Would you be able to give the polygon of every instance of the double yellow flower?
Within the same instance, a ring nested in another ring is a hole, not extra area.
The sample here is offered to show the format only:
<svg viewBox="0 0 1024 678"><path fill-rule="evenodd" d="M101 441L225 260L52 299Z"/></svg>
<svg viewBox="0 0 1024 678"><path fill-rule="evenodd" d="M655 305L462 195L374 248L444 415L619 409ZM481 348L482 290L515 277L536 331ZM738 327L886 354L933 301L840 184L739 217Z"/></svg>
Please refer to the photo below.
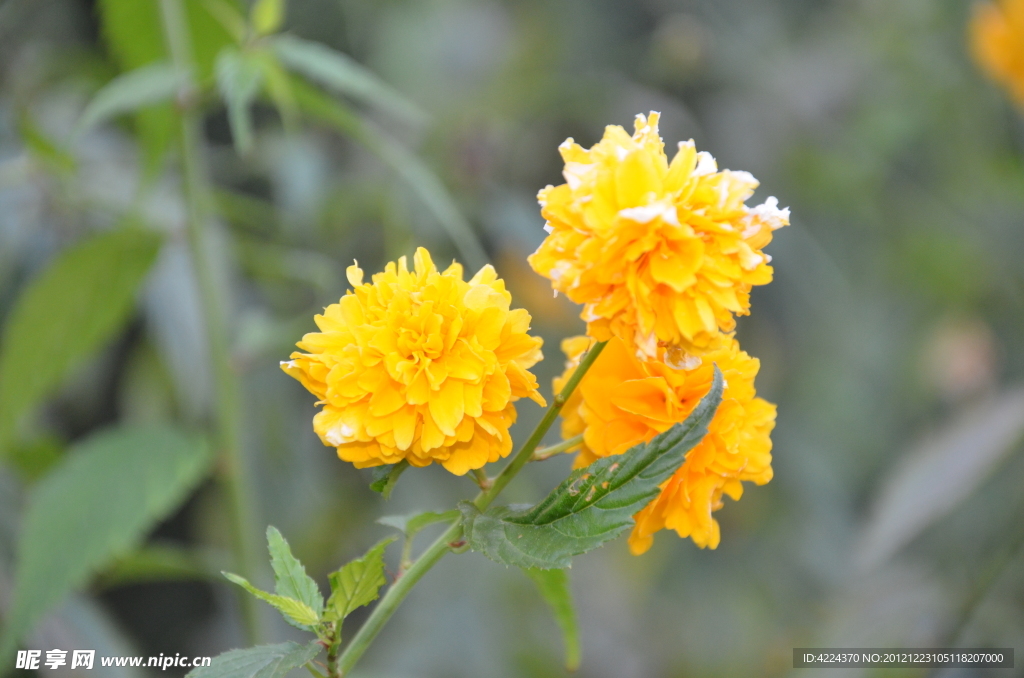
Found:
<svg viewBox="0 0 1024 678"><path fill-rule="evenodd" d="M772 197L757 207L746 206L758 182L746 172L719 171L713 158L685 141L670 162L658 132L658 113L637 117L635 134L610 125L598 145L585 150L569 139L561 146L566 184L541 190L539 198L549 235L528 262L558 290L582 306L588 335L563 341L570 371L593 341L609 342L564 409L563 436L584 435L577 466L623 452L684 420L709 389L715 363L727 381L722 403L704 441L688 453L685 464L663 485L661 495L639 513L629 546L637 554L648 549L657 530L668 528L704 547L716 548L721 536L712 512L721 506L724 495L739 499L743 480L763 484L772 478L770 437L776 407L756 397L753 383L760 363L742 351L732 335L736 316L749 313L751 287L771 282L770 257L762 252L774 230L787 224L789 215ZM366 284L358 267L348 269L353 290L315 318L320 331L306 335L283 368L320 398L313 429L342 459L363 467L407 461L418 467L435 462L460 475L510 454L509 428L516 418L515 401L525 396L543 404L530 368L541 359L541 339L528 335L531 317L524 309L511 309L511 297L490 265L466 282L457 263L440 273L422 247L409 271L404 256ZM554 381L558 390L569 373Z"/></svg>

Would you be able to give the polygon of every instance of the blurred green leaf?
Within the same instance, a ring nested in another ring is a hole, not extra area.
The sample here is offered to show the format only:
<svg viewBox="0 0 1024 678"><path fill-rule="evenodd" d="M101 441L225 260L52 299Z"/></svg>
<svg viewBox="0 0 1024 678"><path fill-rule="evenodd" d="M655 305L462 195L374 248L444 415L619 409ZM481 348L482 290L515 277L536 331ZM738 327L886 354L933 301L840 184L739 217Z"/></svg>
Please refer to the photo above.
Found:
<svg viewBox="0 0 1024 678"><path fill-rule="evenodd" d="M856 551L856 562L861 570L870 570L882 564L931 524L952 510L972 493L993 471L1002 460L1020 444L1024 433L1024 389L1019 387L1000 394L978 405L919 442L905 454L884 482L860 536Z"/></svg>
<svg viewBox="0 0 1024 678"><path fill-rule="evenodd" d="M574 671L578 669L581 659L581 652L577 622L573 601L568 571L564 569L549 569L523 568L522 571L533 581L551 610L562 633L565 647L565 666L568 671Z"/></svg>
<svg viewBox="0 0 1024 678"><path fill-rule="evenodd" d="M239 44L244 40L247 30L245 19L235 4L224 0L203 0L204 6L207 10L233 38Z"/></svg>
<svg viewBox="0 0 1024 678"><path fill-rule="evenodd" d="M19 538L13 595L0 642L0 662L6 662L19 641L30 631L38 619L71 591L82 585L91 574L132 550L160 520L174 510L205 475L213 458L203 439L167 427L135 427L108 429L75 446L60 465L36 486L28 501Z"/></svg>
<svg viewBox="0 0 1024 678"><path fill-rule="evenodd" d="M394 528L401 532L409 539L413 538L424 527L441 522L452 522L458 518L460 513L457 509L441 513L435 512L425 512L400 516L385 516L377 519L377 523Z"/></svg>
<svg viewBox="0 0 1024 678"><path fill-rule="evenodd" d="M370 485L370 489L381 494L385 500L389 499L395 485L398 479L401 475L410 465L408 461L404 460L395 464L383 465L372 468L372 481Z"/></svg>
<svg viewBox="0 0 1024 678"><path fill-rule="evenodd" d="M447 233L460 254L463 264L471 271L475 271L488 263L489 258L472 227L461 213L442 183L419 158L337 101L298 79L291 79L292 90L299 107L306 114L331 126L365 146L398 174L419 197Z"/></svg>
<svg viewBox="0 0 1024 678"><path fill-rule="evenodd" d="M177 92L180 81L174 68L167 62L156 62L125 73L116 77L99 90L84 110L76 126L76 133L80 134L89 128L122 114L135 112L144 107L163 102L172 100Z"/></svg>
<svg viewBox="0 0 1024 678"><path fill-rule="evenodd" d="M218 57L216 64L217 81L220 92L228 111L228 117L236 150L240 154L247 154L252 150L253 140L251 106L259 91L263 77L260 64L230 45L224 48Z"/></svg>
<svg viewBox="0 0 1024 678"><path fill-rule="evenodd" d="M130 227L125 227L92 238L61 253L21 294L5 325L0 352L0 449L10 440L18 419L45 397L85 358L118 332L130 314L137 289L155 260L161 241L159 234Z"/></svg>
<svg viewBox="0 0 1024 678"><path fill-rule="evenodd" d="M294 130L298 116L298 108L287 71L283 68L274 54L267 51L260 50L253 52L252 58L260 65L265 83L265 89L269 98L277 110L286 133Z"/></svg>
<svg viewBox="0 0 1024 678"><path fill-rule="evenodd" d="M295 558L288 543L275 527L269 526L267 530L268 547L271 557L271 563L275 576L275 590L278 595L296 599L313 609L319 617L324 607L324 599L315 581L308 576L302 563Z"/></svg>
<svg viewBox="0 0 1024 678"><path fill-rule="evenodd" d="M428 117L421 109L380 79L374 73L346 55L320 44L288 35L274 37L273 50L286 67L341 94L391 113L411 123L420 124Z"/></svg>
<svg viewBox="0 0 1024 678"><path fill-rule="evenodd" d="M43 476L63 457L65 451L63 442L54 436L44 436L30 442L17 442L11 445L8 461L18 472L25 481L33 482Z"/></svg>
<svg viewBox="0 0 1024 678"><path fill-rule="evenodd" d="M510 507L494 507L482 512L470 502L462 502L466 538L471 548L502 564L526 568L559 569L571 566L571 556L587 552L612 539L633 524L633 516L657 495L660 485L682 465L687 452L702 440L721 400L723 385L722 376L716 365L712 387L687 419L646 443L639 444L622 455L603 458L586 467L575 471L542 501L535 506L517 510Z"/></svg>
<svg viewBox="0 0 1024 678"><path fill-rule="evenodd" d="M166 544L155 544L142 547L116 560L98 579L98 586L106 588L156 581L191 580L208 580L213 578L213 572L202 564L201 559L192 551L183 547Z"/></svg>
<svg viewBox="0 0 1024 678"><path fill-rule="evenodd" d="M29 152L45 166L56 173L66 175L73 173L77 165L75 158L66 150L60 147L45 135L30 115L23 113L18 119L18 129L22 140Z"/></svg>
<svg viewBox="0 0 1024 678"><path fill-rule="evenodd" d="M250 20L254 30L259 35L267 35L278 31L283 23L285 16L285 0L256 0L251 9Z"/></svg>
<svg viewBox="0 0 1024 678"><path fill-rule="evenodd" d="M281 225L281 218L273 203L245 194L221 189L213 191L213 197L218 214L232 225L251 232L269 236L277 232Z"/></svg>
<svg viewBox="0 0 1024 678"><path fill-rule="evenodd" d="M317 640L304 645L291 642L273 645L263 645L245 649L231 650L212 659L210 666L197 668L187 674L187 678L282 678L294 669L300 667L316 658L322 649Z"/></svg>
<svg viewBox="0 0 1024 678"><path fill-rule="evenodd" d="M97 6L105 41L121 70L127 72L155 62L168 59L157 0L99 0ZM136 116L136 130L142 149L144 166L149 174L155 174L174 137L175 123L175 114L171 103L141 109Z"/></svg>
<svg viewBox="0 0 1024 678"><path fill-rule="evenodd" d="M324 620L340 622L345 619L352 611L377 599L379 594L379 589L386 584L383 555L386 547L397 538L390 537L381 541L373 547L361 558L349 562L329 577L332 592L324 614Z"/></svg>
<svg viewBox="0 0 1024 678"><path fill-rule="evenodd" d="M249 275L258 279L283 280L303 283L323 292L336 292L341 284L341 270L335 259L316 251L299 249L265 242L254 238L239 236L237 240L240 261Z"/></svg>
<svg viewBox="0 0 1024 678"><path fill-rule="evenodd" d="M289 623L303 630L311 630L320 620L320 615L307 604L294 598L268 593L253 586L246 578L224 571L223 575L230 581L240 586L257 598L269 604L279 611Z"/></svg>
<svg viewBox="0 0 1024 678"><path fill-rule="evenodd" d="M123 71L131 71L154 62L169 60L162 23L159 0L99 0L98 7L103 35L110 50ZM204 87L213 81L215 59L222 49L233 42L231 34L210 11L204 0L184 0L194 61L200 85ZM159 167L175 135L175 110L169 103L142 109L136 116L136 129L143 149L144 163L148 174L153 174ZM222 5L238 8L238 0L221 0Z"/></svg>

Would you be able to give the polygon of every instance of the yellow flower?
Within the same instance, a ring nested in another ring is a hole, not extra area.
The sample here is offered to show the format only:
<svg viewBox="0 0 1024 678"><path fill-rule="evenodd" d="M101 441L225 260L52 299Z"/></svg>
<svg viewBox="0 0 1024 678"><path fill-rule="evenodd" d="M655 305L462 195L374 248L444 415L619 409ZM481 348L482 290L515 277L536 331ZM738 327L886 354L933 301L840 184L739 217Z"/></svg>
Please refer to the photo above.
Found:
<svg viewBox="0 0 1024 678"><path fill-rule="evenodd" d="M1003 0L997 3L986 3L976 7L970 26L970 42L975 58L993 79L1007 88L1020 106L1024 106L1024 0Z"/></svg>
<svg viewBox="0 0 1024 678"><path fill-rule="evenodd" d="M587 151L568 138L559 148L565 163L565 184L541 190L538 196L549 235L529 260L535 271L551 280L555 290L584 305L581 317L588 322L588 334L602 341L615 335L647 357L654 357L660 344L697 355L716 346L721 331L733 331L735 314L748 314L750 287L770 282L773 271L761 249L770 242L773 230L788 224L789 209L779 209L775 197L752 209L744 204L759 183L747 172L719 171L711 155L697 151L692 141L681 143L670 164L657 128L659 114L652 112L649 119L639 114L632 138L619 126L607 126L603 139Z"/></svg>
<svg viewBox="0 0 1024 678"><path fill-rule="evenodd" d="M390 263L368 283L363 284L363 273L356 264L346 270L354 289L314 318L321 331L308 334L296 345L306 353L296 352L281 367L318 397L323 408L314 418L314 429L326 446L336 447L339 457L361 468L403 461L421 467L436 461L458 476L508 455L512 444L508 429L516 418L514 401L526 396L544 406L534 375L526 371L541 359L542 339L527 335L532 317L523 309L510 310L511 296L489 264L466 283L461 265L456 263L439 273L426 250L420 247L414 255L414 271L408 271L405 257Z"/></svg>
<svg viewBox="0 0 1024 678"><path fill-rule="evenodd" d="M711 387L714 363L722 370L725 383L723 399L704 439L687 453L683 466L665 483L656 499L636 515L636 522L628 543L633 554L643 553L653 544L653 533L664 528L673 529L682 537L690 537L698 546L716 548L720 540L719 526L711 513L721 507L723 494L739 500L743 490L742 480L765 484L772 478L770 433L774 426L775 406L755 396L754 381L760 362L744 353L733 338L725 335L718 348L706 354L698 367L678 370L657 359L640 361L621 339L613 338L591 367L564 408L562 434L566 439L584 433L584 446L575 462L577 468L587 465L598 458L620 454L683 421ZM561 346L569 358L565 375L555 380L556 393L567 380L592 340L583 336L566 339Z"/></svg>

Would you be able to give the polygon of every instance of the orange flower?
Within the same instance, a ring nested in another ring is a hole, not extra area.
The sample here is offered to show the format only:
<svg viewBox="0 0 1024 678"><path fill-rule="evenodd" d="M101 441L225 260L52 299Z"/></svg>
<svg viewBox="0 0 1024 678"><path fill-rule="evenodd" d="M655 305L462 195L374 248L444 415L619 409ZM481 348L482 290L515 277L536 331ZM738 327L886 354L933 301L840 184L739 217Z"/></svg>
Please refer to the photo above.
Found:
<svg viewBox="0 0 1024 678"><path fill-rule="evenodd" d="M369 283L362 283L363 273L357 266L348 267L348 278L354 289L314 318L321 331L305 335L290 359L281 367L318 397L323 408L314 418L314 429L325 444L336 448L340 458L361 468L403 461L421 467L436 461L458 476L508 455L512 445L508 430L516 418L515 400L526 396L544 406L534 375L526 371L541 359L542 339L529 336L530 316L524 309L510 309L511 297L491 266L485 266L468 282L463 280L462 266L456 263L439 273L426 250L420 247L414 256L415 271L408 271L405 256L390 264Z"/></svg>
<svg viewBox="0 0 1024 678"><path fill-rule="evenodd" d="M715 347L721 331L733 331L736 315L748 314L751 286L771 282L773 271L761 249L771 241L773 230L788 224L789 209L779 209L775 197L752 209L744 204L759 183L747 172L720 171L710 154L697 152L692 140L681 144L670 164L657 128L659 114L651 112L649 119L638 115L632 138L619 126L607 126L603 139L588 151L569 139L559 147L565 162L565 184L543 188L538 195L549 235L529 260L535 271L551 280L555 290L584 305L581 317L588 322L588 334L602 341L617 336L645 357L656 357L659 347L672 347L696 356Z"/></svg>
<svg viewBox="0 0 1024 678"><path fill-rule="evenodd" d="M1019 105L1024 106L1024 0L1003 0L998 3L988 3L976 6L969 30L972 50L976 60L988 73L992 79L1006 87Z"/></svg>
<svg viewBox="0 0 1024 678"><path fill-rule="evenodd" d="M775 406L755 396L754 381L760 362L744 353L732 336L725 336L717 349L706 354L698 367L676 370L660 359L642 361L618 338L611 339L563 409L562 436L568 438L584 433L584 446L574 465L582 468L600 457L620 454L683 421L711 387L714 363L721 369L726 382L722 401L704 439L687 453L685 462L663 486L656 499L638 514L629 542L633 554L643 553L652 545L654 532L666 528L675 530L682 537L689 537L700 547L716 548L720 540L719 526L711 513L721 507L723 494L738 500L743 492L742 480L763 484L772 478L770 433L774 426ZM565 374L554 382L558 393L592 340L583 336L566 339L561 346L569 358Z"/></svg>

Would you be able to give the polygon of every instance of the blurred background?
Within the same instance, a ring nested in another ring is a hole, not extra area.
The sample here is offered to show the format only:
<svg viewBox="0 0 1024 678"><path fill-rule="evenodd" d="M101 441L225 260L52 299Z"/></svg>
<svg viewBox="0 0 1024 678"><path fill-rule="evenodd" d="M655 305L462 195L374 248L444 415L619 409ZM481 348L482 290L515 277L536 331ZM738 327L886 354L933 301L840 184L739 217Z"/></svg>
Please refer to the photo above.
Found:
<svg viewBox="0 0 1024 678"><path fill-rule="evenodd" d="M636 113L659 110L667 147L691 137L725 168L749 171L762 182L752 205L774 194L794 217L771 245L776 281L753 292L753 315L740 321L739 339L761 362L758 393L779 405L773 481L721 509L722 544L711 552L664 532L646 556L630 557L623 539L574 561L585 677L783 676L791 674L793 647L1024 647L1024 453L1024 117L971 60L967 36L971 5L961 0L291 0L281 26L267 18L267 31L302 39L275 51L256 41L230 48L249 8L230 2L184 2L194 81L179 86L177 108L160 98L159 72L95 94L121 73L168 60L166 0L2 0L0 12L0 411L0 604L6 628L26 649L95 648L99 655L212 655L246 644L235 591L218 573L233 568L229 474L247 478L255 555L265 564L261 529L275 524L323 586L327 573L389 533L377 516L447 508L475 491L471 482L434 467L405 474L388 502L367 488L371 474L340 462L312 433L313 397L278 368L319 311L346 291L344 269L355 258L368 273L424 244L440 263L457 257L472 270L490 259L545 340L546 361L535 368L545 393L564 363L558 342L584 328L575 309L525 263L544 235L535 193L562 180L557 146L568 136L589 147L610 123L631 126ZM367 678L563 676L559 630L527 577L471 553L445 559L414 592L356 671ZM506 494L511 501L535 501L569 471L565 457L530 466ZM365 66L345 82L323 72L313 42ZM241 472L196 441L204 432L223 445L226 428L236 430ZM197 240L186 228L189 191L202 197L208 232ZM260 604L263 641L302 637ZM524 400L513 435L522 441L542 411ZM107 504L120 506L102 548L90 542ZM94 675L143 676L144 670L95 668ZM234 392L236 418L224 420L223 399ZM159 461L138 431L164 446ZM245 144L245 110L251 102L251 143ZM252 578L266 588L270 576L257 565ZM345 626L351 637L365 610Z"/></svg>

